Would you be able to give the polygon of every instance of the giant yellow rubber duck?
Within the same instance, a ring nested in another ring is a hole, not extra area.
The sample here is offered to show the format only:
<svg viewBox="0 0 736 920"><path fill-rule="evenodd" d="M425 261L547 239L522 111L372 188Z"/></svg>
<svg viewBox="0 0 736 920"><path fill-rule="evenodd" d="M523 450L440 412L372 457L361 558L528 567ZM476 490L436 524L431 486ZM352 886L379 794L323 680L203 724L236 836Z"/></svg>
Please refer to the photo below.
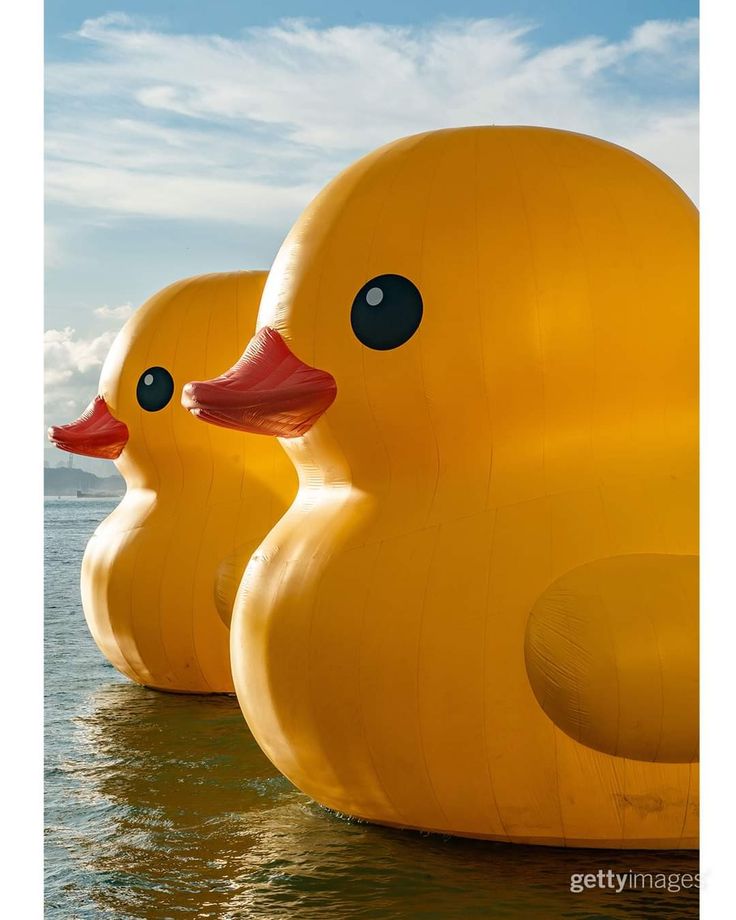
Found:
<svg viewBox="0 0 736 920"><path fill-rule="evenodd" d="M233 613L231 652L236 688L247 722L266 754L298 787L331 809L382 824L513 842L584 847L687 848L697 840L697 211L669 177L631 152L588 136L532 127L478 127L429 133L397 141L358 161L327 186L299 219L278 254L264 291L256 335L238 365L218 378L185 386L183 402L204 420L279 436L301 477L297 500L252 556Z"/></svg>
<svg viewBox="0 0 736 920"><path fill-rule="evenodd" d="M97 397L78 421L50 429L50 439L60 448L86 456L113 458L128 487L123 501L98 528L84 552L81 581L83 608L93 637L108 660L131 680L157 689L185 692L233 692L229 655L229 616L240 576L251 553L287 507L297 488L295 472L275 441L200 426L180 405L180 387L193 375L215 371L224 362L235 359L253 329L266 272L235 272L191 278L171 285L151 298L133 315L118 335L104 364Z"/></svg>

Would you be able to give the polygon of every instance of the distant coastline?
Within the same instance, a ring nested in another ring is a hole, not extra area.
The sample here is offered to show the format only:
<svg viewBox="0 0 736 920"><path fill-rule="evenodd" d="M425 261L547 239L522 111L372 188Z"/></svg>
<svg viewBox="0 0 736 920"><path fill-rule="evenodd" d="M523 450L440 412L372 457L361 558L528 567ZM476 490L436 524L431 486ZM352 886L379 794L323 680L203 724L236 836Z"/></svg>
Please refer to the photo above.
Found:
<svg viewBox="0 0 736 920"><path fill-rule="evenodd" d="M44 496L51 496L94 497L98 493L103 493L105 497L123 496L125 490L125 483L121 476L115 474L105 477L101 477L81 469L65 467L44 467Z"/></svg>

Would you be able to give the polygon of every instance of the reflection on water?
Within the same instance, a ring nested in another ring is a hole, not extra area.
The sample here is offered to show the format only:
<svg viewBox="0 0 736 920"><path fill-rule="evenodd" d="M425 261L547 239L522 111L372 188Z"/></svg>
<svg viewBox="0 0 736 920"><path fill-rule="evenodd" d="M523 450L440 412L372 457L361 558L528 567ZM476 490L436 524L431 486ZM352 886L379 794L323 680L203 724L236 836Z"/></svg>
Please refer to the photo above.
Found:
<svg viewBox="0 0 736 920"><path fill-rule="evenodd" d="M695 893L589 891L570 894L570 874L611 868L615 871L695 872L698 866L694 854L629 854L516 847L406 833L350 822L320 809L282 778L253 743L234 699L167 695L136 687L117 675L101 658L86 631L78 600L79 562L87 537L112 504L71 500L47 505L47 724L47 915L54 918L225 918L399 918L553 918L697 917Z"/></svg>

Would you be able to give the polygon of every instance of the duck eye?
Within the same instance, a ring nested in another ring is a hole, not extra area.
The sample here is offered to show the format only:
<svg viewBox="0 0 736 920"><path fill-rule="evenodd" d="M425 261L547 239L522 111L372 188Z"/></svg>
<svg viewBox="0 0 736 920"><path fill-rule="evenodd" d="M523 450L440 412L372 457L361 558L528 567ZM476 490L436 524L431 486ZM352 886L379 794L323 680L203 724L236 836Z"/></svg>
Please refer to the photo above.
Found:
<svg viewBox="0 0 736 920"><path fill-rule="evenodd" d="M171 400L174 390L174 382L172 376L164 367L154 366L143 372L138 381L136 394L139 405L148 412L155 412L164 408Z"/></svg>
<svg viewBox="0 0 736 920"><path fill-rule="evenodd" d="M351 326L358 340L369 348L377 350L389 350L399 347L411 338L420 325L423 313L422 297L417 287L407 278L394 274L384 274L376 277L364 284L354 299L351 312Z"/></svg>

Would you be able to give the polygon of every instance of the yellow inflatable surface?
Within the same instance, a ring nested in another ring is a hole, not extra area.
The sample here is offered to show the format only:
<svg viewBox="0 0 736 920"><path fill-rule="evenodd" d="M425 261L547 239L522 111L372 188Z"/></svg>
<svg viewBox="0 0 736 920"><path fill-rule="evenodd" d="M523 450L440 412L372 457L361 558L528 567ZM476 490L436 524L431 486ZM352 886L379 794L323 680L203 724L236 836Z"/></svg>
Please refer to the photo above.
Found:
<svg viewBox="0 0 736 920"><path fill-rule="evenodd" d="M248 723L267 756L300 788L331 809L380 823L512 842L595 847L693 847L697 838L697 211L680 189L654 166L622 148L585 136L540 128L490 127L441 131L400 140L358 161L326 187L292 229L269 274L258 318L258 333L238 365L218 379L186 386L183 402L205 420L279 436L301 477L297 499L251 559L234 609L231 651L236 690Z"/></svg>
<svg viewBox="0 0 736 920"><path fill-rule="evenodd" d="M184 692L233 692L229 656L229 619L238 582L253 550L287 507L298 486L292 466L275 441L202 426L180 406L179 393L184 382L193 376L212 373L236 358L253 327L266 272L236 272L191 278L171 285L150 299L129 320L116 339L102 369L98 396L78 421L50 429L50 438L59 448L90 456L113 458L128 487L123 501L98 528L87 547L82 564L82 601L89 628L101 651L115 667L135 682L159 689Z"/></svg>

